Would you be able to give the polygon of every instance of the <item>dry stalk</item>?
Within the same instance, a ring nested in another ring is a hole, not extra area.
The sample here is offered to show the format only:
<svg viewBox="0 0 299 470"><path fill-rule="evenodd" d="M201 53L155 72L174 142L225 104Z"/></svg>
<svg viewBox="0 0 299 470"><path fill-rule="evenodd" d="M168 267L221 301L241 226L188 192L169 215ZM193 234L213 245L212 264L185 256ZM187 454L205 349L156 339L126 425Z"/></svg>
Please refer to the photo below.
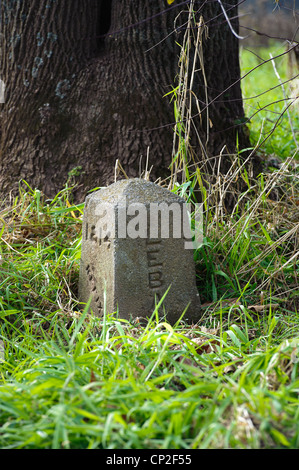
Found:
<svg viewBox="0 0 299 470"><path fill-rule="evenodd" d="M170 186L173 186L177 181L178 174L181 173L181 178L182 182L187 181L187 173L190 166L190 161L193 156L190 141L191 126L194 126L192 116L192 101L195 101L199 115L201 112L198 99L193 90L195 74L197 70L197 62L199 61L204 80L206 98L207 116L207 142L209 137L209 118L208 107L207 82L205 74L202 47L202 35L207 33L207 29L204 23L203 17L201 17L199 22L196 26L197 34L195 35L193 31L194 16L194 0L191 0L189 7L188 19L179 60L179 68L178 85L176 89L177 96L176 101L177 111L176 122L174 132L172 158ZM207 157L206 151L196 128L194 130L196 134L202 150L203 156ZM192 64L191 63L191 51L194 47L194 54Z"/></svg>
<svg viewBox="0 0 299 470"><path fill-rule="evenodd" d="M216 244L215 249L219 243L222 243L240 223L241 220L245 220L244 225L239 233L239 237L243 233L247 226L249 221L253 219L265 196L266 196L277 186L279 181L293 161L295 157L296 153L291 158L286 160L278 171L274 173L258 196L254 201L250 209L250 213L246 212L242 215L240 220L237 221L225 234L223 238ZM228 250L227 256L234 246L238 240L237 238L231 246L229 252Z"/></svg>

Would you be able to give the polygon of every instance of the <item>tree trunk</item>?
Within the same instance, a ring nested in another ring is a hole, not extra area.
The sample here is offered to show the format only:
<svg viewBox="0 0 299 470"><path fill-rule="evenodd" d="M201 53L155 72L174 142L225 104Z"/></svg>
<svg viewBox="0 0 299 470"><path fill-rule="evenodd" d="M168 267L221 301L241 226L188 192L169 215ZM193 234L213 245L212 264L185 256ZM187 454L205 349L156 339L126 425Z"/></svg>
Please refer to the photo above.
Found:
<svg viewBox="0 0 299 470"><path fill-rule="evenodd" d="M1 1L0 77L6 85L5 103L1 104L0 177L0 190L3 194L16 189L20 180L24 179L32 186L42 190L50 197L63 187L71 170L81 166L77 196L82 198L90 188L109 183L113 180L115 163L117 158L129 176L138 176L145 167L146 155L149 150L149 166L153 165L152 178L168 175L172 154L174 112L169 97L163 96L175 86L180 49L176 42L181 42L188 13L187 5L173 4L170 8L164 0L49 0L43 3L39 0ZM230 151L235 151L236 139L235 121L244 119L239 80L240 75L237 40L225 20L218 2L204 3L196 1L197 21L202 14L209 31L209 37L203 41L204 66L208 89L210 129L208 140L206 135L205 114L194 119L198 134L205 140L209 155L218 155L225 144ZM201 103L206 101L206 95L202 72L195 73L194 89ZM243 130L239 127L239 147L250 145ZM237 15L237 7L228 10L229 17ZM201 158L201 148L197 153L197 159ZM238 29L237 19L232 24ZM236 5L236 0L230 0L232 5Z"/></svg>

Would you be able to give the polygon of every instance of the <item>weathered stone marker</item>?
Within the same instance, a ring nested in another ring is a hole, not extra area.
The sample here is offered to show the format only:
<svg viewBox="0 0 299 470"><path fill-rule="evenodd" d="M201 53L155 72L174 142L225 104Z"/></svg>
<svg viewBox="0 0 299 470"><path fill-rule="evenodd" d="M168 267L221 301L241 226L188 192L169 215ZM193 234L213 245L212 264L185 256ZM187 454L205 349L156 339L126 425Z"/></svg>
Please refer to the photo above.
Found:
<svg viewBox="0 0 299 470"><path fill-rule="evenodd" d="M166 314L167 321L174 324L186 309L184 320L196 322L200 317L200 302L195 280L195 270L192 249L186 249L186 244L190 243L190 231L185 202L182 198L155 184L141 179L128 179L119 181L86 197L82 234L82 249L79 284L79 297L85 303L91 298L91 308L94 314L102 316L105 306L107 313L117 312L120 318L149 317L165 293L169 289L159 309L159 316Z"/></svg>

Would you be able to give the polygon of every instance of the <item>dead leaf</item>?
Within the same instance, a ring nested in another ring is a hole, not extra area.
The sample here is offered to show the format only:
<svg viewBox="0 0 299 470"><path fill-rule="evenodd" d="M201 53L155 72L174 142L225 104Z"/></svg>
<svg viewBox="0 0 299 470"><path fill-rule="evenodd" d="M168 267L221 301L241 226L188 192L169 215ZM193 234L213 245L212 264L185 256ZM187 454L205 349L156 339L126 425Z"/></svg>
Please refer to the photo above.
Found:
<svg viewBox="0 0 299 470"><path fill-rule="evenodd" d="M230 364L232 365L227 366L223 369L223 373L226 374L233 372L237 369L236 365L234 364Z"/></svg>
<svg viewBox="0 0 299 470"><path fill-rule="evenodd" d="M219 328L214 329L210 328L202 327L201 326L200 331L206 334L209 334L214 336L218 335L219 331Z"/></svg>
<svg viewBox="0 0 299 470"><path fill-rule="evenodd" d="M276 310L279 306L279 304L265 304L263 305L256 305L248 306L248 309L253 310L257 313L260 313L269 310L271 307L271 310Z"/></svg>
<svg viewBox="0 0 299 470"><path fill-rule="evenodd" d="M91 370L91 372L90 383L95 382L96 382L96 379L95 374L93 370Z"/></svg>
<svg viewBox="0 0 299 470"><path fill-rule="evenodd" d="M214 352L213 344L221 345L220 344L220 339L216 338L210 338L205 337L201 338L194 338L191 340L191 344L194 345L195 351L196 349L197 354L208 353Z"/></svg>

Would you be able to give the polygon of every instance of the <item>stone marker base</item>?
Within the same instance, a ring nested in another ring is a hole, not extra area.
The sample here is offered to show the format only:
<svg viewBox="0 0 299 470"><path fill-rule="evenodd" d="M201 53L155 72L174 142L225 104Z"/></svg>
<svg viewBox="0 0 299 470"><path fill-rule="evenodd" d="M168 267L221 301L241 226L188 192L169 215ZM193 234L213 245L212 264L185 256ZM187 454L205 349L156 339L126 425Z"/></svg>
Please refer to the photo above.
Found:
<svg viewBox="0 0 299 470"><path fill-rule="evenodd" d="M193 250L185 248L186 238L182 232L184 210L186 211L184 200L165 189L141 179L121 180L90 195L86 199L83 221L82 238L82 249L79 284L79 297L85 303L91 298L91 309L95 315L103 315L105 306L107 314L116 312L120 318L132 319L137 317L146 318L151 316L155 308L167 290L167 294L159 309L160 318L165 316L167 321L172 324L178 320L186 308L184 321L195 322L201 317L199 296L195 281L195 268L193 258Z"/></svg>

